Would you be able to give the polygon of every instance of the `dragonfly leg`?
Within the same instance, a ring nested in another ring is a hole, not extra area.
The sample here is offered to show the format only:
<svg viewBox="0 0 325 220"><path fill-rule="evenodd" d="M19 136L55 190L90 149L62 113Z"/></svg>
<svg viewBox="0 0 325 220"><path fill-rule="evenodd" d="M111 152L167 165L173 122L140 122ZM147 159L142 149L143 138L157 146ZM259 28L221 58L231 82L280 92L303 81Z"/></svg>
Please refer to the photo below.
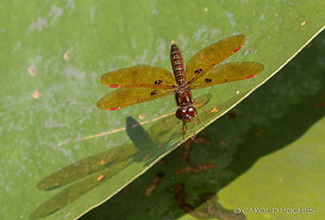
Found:
<svg viewBox="0 0 325 220"><path fill-rule="evenodd" d="M186 130L189 134L192 140L194 140L196 136L196 122L194 118L195 126L195 131L193 136L192 134L187 127L186 123L184 121L183 124L183 139L184 141L185 128Z"/></svg>
<svg viewBox="0 0 325 220"><path fill-rule="evenodd" d="M195 100L193 100L193 101L207 113L205 114L209 114L208 115L214 112L217 112L219 110L215 107L209 112L204 108L202 104L199 103Z"/></svg>

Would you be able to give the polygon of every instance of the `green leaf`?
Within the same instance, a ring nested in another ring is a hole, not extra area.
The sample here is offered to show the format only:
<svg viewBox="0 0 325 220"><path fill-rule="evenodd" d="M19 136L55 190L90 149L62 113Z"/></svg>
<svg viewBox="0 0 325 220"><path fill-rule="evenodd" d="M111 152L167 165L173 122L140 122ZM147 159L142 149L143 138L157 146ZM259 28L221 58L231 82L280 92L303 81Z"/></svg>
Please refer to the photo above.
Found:
<svg viewBox="0 0 325 220"><path fill-rule="evenodd" d="M299 55L274 77L231 111L204 130L193 142L188 142L174 151L153 167L145 174L131 184L124 190L102 205L83 216L80 220L96 219L244 219L322 219L324 206L322 188L323 188L325 128L325 67L324 63L325 33L323 32L304 49ZM176 191L180 184L183 184L183 199ZM160 176L160 184L151 189L151 186ZM238 215L234 214L234 210L245 212ZM148 190L152 191L150 195L146 195ZM190 213L184 212L192 209Z"/></svg>
<svg viewBox="0 0 325 220"><path fill-rule="evenodd" d="M152 65L171 70L168 53L171 40L175 40L182 51L186 61L202 48L221 39L240 33L246 35L247 41L242 50L225 61L249 61L261 63L267 68L256 78L192 92L195 97L212 97L205 107L209 110L216 106L219 110L216 114L206 115L200 112L206 125L210 124L272 76L321 30L324 24L324 16L321 10L323 2L278 3L273 5L256 1L223 3L212 1L184 3L143 1L139 2L103 1L91 2L53 1L49 2L39 1L27 2L20 0L1 2L1 30L0 35L2 84L0 105L1 181L1 219L36 218L53 219L76 218L110 198L167 154L177 147L182 138L182 124L172 116L166 119L176 108L173 96L140 104L119 111L103 112L96 107L97 100L112 90L102 85L99 80L100 75L112 70L137 65ZM198 122L198 131L204 127Z"/></svg>

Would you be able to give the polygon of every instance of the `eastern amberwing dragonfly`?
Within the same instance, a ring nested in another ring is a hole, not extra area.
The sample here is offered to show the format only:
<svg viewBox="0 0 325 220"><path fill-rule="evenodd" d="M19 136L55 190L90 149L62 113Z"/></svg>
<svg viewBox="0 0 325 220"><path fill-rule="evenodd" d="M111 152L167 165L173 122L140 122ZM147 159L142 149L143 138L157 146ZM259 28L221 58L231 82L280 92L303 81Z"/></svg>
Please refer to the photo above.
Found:
<svg viewBox="0 0 325 220"><path fill-rule="evenodd" d="M236 35L217 42L205 48L194 55L188 62L184 71L183 57L177 45L172 41L170 56L174 75L169 71L162 68L150 66L137 66L116 70L102 75L100 79L102 83L110 87L118 89L108 94L99 100L97 104L98 108L105 110L117 110L135 104L156 99L170 95L175 94L176 101L178 108L176 111L176 117L182 121L183 125L183 138L184 140L185 128L194 140L196 129L193 136L187 128L186 123L194 120L196 126L195 116L198 115L201 122L204 125L196 109L193 104L193 102L202 108L205 112L209 114L200 103L193 100L191 90L204 88L224 83L248 79L254 77L263 71L264 67L262 64L251 62L236 62L215 66L227 58L241 49L245 41L245 35Z"/></svg>

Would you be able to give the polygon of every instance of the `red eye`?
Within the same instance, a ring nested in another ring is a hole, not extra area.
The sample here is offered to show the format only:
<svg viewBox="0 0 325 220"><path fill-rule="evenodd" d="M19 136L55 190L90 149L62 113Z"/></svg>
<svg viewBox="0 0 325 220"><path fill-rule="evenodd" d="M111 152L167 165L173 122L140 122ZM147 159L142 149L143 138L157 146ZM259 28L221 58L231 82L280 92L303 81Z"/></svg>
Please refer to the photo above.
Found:
<svg viewBox="0 0 325 220"><path fill-rule="evenodd" d="M182 108L179 108L176 112L176 117L179 119L190 119L195 116L197 115L197 109L192 106L191 106L186 109Z"/></svg>
<svg viewBox="0 0 325 220"><path fill-rule="evenodd" d="M197 112L196 108L192 107L190 107L186 110L186 114L194 117L197 113Z"/></svg>
<svg viewBox="0 0 325 220"><path fill-rule="evenodd" d="M186 115L186 109L183 109L179 108L176 112L176 117L179 119L183 119Z"/></svg>

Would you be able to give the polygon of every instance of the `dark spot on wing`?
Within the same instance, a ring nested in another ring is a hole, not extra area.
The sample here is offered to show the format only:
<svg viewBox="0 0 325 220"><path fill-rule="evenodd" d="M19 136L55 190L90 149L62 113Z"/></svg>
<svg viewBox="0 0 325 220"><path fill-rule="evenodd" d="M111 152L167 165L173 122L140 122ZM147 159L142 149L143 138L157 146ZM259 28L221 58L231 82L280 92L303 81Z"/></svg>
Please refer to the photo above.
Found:
<svg viewBox="0 0 325 220"><path fill-rule="evenodd" d="M197 74L202 72L202 69L201 68L197 70L194 72Z"/></svg>
<svg viewBox="0 0 325 220"><path fill-rule="evenodd" d="M156 95L157 93L157 91L155 89L152 93L151 91L151 95Z"/></svg>
<svg viewBox="0 0 325 220"><path fill-rule="evenodd" d="M212 80L207 78L208 79L203 80L206 82L204 83L208 83L212 82Z"/></svg>
<svg viewBox="0 0 325 220"><path fill-rule="evenodd" d="M156 79L155 84L161 84L162 82L162 80L157 80Z"/></svg>

